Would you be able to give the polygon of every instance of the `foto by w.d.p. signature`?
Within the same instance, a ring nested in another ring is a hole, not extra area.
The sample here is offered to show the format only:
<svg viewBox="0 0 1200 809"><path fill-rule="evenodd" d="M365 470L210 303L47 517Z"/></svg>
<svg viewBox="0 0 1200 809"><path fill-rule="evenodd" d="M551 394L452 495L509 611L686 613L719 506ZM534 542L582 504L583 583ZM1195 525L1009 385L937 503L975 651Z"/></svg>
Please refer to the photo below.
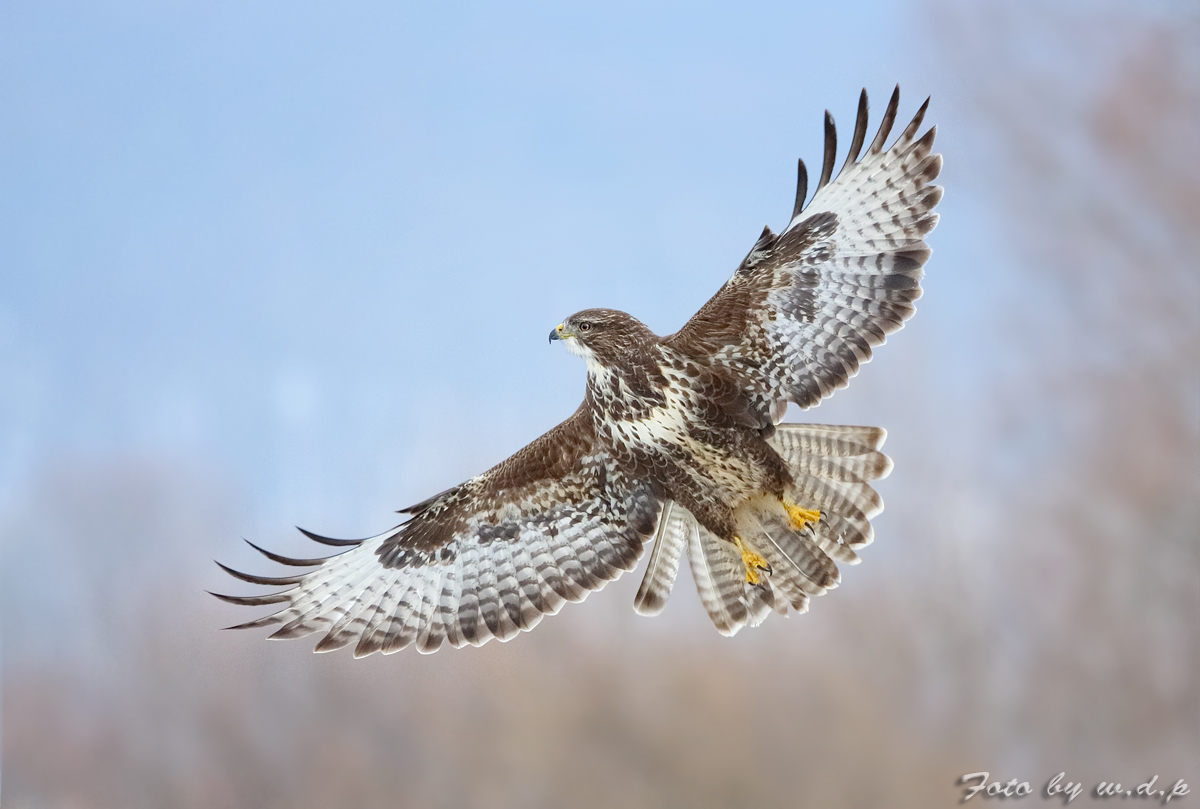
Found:
<svg viewBox="0 0 1200 809"><path fill-rule="evenodd" d="M1147 781L1135 787L1123 787L1121 783L1101 781L1089 794L1097 800L1116 797L1126 798L1159 799L1164 805L1174 798L1189 794L1190 788L1181 778L1169 789L1155 786L1159 776L1155 775ZM1020 798L1031 794L1033 790L1028 782L1014 778L1005 783L998 781L989 782L990 772L976 772L962 775L959 780L959 784L968 784L961 802L965 802L982 793L984 798ZM1067 781L1065 772L1061 772L1049 780L1043 792L1047 798L1060 797L1068 804L1081 794L1084 785L1080 782Z"/></svg>

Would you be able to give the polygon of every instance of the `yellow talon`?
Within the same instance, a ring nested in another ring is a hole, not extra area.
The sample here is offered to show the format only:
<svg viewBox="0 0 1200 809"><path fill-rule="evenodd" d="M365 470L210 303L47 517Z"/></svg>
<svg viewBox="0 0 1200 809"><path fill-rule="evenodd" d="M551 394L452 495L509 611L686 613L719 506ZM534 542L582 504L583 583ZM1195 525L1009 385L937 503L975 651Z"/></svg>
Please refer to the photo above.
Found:
<svg viewBox="0 0 1200 809"><path fill-rule="evenodd" d="M782 503L790 518L793 526L798 531L802 530L809 524L815 524L820 522L822 518L820 510L811 510L800 507L789 499L783 498Z"/></svg>
<svg viewBox="0 0 1200 809"><path fill-rule="evenodd" d="M766 570L770 574L771 568L765 558L747 547L740 538L735 536L733 542L740 552L745 571L745 581L752 585L759 585L764 581L758 570Z"/></svg>

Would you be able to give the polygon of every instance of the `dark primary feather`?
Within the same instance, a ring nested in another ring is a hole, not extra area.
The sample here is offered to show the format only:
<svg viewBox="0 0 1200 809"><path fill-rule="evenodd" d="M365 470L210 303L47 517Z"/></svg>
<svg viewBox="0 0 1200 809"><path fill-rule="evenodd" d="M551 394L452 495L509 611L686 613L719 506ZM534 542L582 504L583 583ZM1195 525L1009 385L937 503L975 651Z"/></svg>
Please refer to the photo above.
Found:
<svg viewBox="0 0 1200 809"><path fill-rule="evenodd" d="M288 557L275 553L263 548L248 540L243 540L251 547L265 556L269 559L278 563L289 566L308 567L319 565L328 559L324 557L320 558L298 559Z"/></svg>
<svg viewBox="0 0 1200 809"><path fill-rule="evenodd" d="M206 591L215 597L225 602L241 606L263 606L277 603L281 603L289 600L289 596L284 593L267 594L254 596L233 596L216 593L211 591Z"/></svg>
<svg viewBox="0 0 1200 809"><path fill-rule="evenodd" d="M898 140L898 143L902 143L912 139L922 123L931 99L927 97L915 115Z"/></svg>
<svg viewBox="0 0 1200 809"><path fill-rule="evenodd" d="M860 94L854 135L846 159L839 173L839 177L844 173L847 167L857 162L865 138L868 122L868 112L869 106L865 87ZM795 211L792 216L795 217Z"/></svg>
<svg viewBox="0 0 1200 809"><path fill-rule="evenodd" d="M235 578L248 583L275 586L291 585L299 582L302 578L301 576L279 577L267 577L244 573L217 562L216 564L227 573Z"/></svg>
<svg viewBox="0 0 1200 809"><path fill-rule="evenodd" d="M297 530L313 541L330 546L340 547L357 546L366 540L360 539L334 539L318 535L303 528L297 526Z"/></svg>
<svg viewBox="0 0 1200 809"><path fill-rule="evenodd" d="M879 154L882 150L893 125L898 111L899 97L899 88L897 84L894 90L884 114L879 130L869 149L869 154L874 155Z"/></svg>
<svg viewBox="0 0 1200 809"><path fill-rule="evenodd" d="M832 114L827 110L825 114L825 141L823 165L821 176L817 189L818 193L828 184L831 178L837 151L837 140L835 123Z"/></svg>
<svg viewBox="0 0 1200 809"><path fill-rule="evenodd" d="M794 206L792 217L798 216L803 209L805 199L807 195L807 186L808 182L807 171L803 158L798 160L797 185Z"/></svg>

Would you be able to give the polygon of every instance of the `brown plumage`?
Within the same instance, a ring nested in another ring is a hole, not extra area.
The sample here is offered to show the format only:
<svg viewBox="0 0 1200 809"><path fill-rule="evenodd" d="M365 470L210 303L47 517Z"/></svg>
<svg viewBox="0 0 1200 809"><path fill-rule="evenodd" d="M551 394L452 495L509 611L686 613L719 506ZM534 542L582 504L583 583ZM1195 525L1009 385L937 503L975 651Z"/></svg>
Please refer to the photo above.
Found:
<svg viewBox="0 0 1200 809"><path fill-rule="evenodd" d="M274 639L322 633L317 652L354 644L356 656L416 645L421 652L511 637L633 567L649 539L656 543L634 608L648 616L662 610L685 551L705 609L725 635L761 621L769 611L806 610L809 600L839 583L838 563L857 563L856 549L872 541L870 520L883 506L868 482L890 472L890 462L879 450L886 433L879 428L778 424L788 402L809 408L848 382L881 342L913 313L941 189L930 184L941 168L941 156L931 154L934 129L917 139L925 104L890 149L883 148L897 112L898 88L876 137L860 160L867 127L867 99L863 92L849 155L835 178L836 130L827 112L825 154L817 192L805 207L807 172L801 161L795 211L780 235L766 228L732 277L679 332L661 339L629 314L596 308L574 314L550 334L587 362L586 398L574 415L493 469L407 509L405 523L366 540L313 540L351 549L327 559L292 560L264 550L270 560L316 568L298 576L267 578L225 569L242 581L286 587L273 595L217 597L239 605L278 605L277 611L239 627L278 626Z"/></svg>

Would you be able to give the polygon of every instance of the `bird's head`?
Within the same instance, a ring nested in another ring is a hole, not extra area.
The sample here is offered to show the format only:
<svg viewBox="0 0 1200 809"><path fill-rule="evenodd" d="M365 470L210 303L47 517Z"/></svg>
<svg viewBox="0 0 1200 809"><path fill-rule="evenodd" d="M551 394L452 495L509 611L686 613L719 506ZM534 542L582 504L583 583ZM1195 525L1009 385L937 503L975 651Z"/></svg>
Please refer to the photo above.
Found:
<svg viewBox="0 0 1200 809"><path fill-rule="evenodd" d="M595 371L597 366L609 368L632 352L644 351L649 344L657 340L654 334L642 323L626 313L608 309L587 309L572 315L552 330L549 336L550 341L561 340L569 351L582 357L588 362L589 370Z"/></svg>

